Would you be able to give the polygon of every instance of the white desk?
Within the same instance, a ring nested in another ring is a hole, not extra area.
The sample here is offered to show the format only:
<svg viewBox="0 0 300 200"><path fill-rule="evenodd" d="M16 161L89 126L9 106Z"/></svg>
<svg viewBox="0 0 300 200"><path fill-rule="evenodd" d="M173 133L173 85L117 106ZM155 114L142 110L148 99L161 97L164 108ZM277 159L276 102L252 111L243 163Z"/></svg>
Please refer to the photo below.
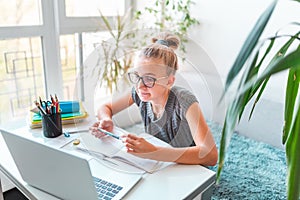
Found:
<svg viewBox="0 0 300 200"><path fill-rule="evenodd" d="M140 182L126 195L124 199L176 199L210 199L212 186L215 184L215 172L199 165L173 165L152 174L145 174ZM29 185L23 180L3 139L2 135L0 135L0 171L11 180L22 193L30 199L56 200L57 198L51 195ZM42 130L40 129L34 130L24 129L24 133L36 137L38 135L42 136Z"/></svg>

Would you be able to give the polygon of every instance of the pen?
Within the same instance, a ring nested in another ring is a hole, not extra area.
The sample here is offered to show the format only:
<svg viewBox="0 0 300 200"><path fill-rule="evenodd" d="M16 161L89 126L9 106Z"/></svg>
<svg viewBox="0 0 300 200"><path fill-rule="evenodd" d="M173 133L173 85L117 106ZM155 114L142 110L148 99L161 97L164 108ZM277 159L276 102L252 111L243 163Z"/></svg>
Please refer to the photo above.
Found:
<svg viewBox="0 0 300 200"><path fill-rule="evenodd" d="M119 139L120 141L120 137L112 133L100 128L98 128L99 131L103 133L116 139Z"/></svg>
<svg viewBox="0 0 300 200"><path fill-rule="evenodd" d="M41 114L46 115L48 114L45 112L45 111L37 101L35 101L35 104L37 108L41 111Z"/></svg>
<svg viewBox="0 0 300 200"><path fill-rule="evenodd" d="M40 107L41 105L44 110L42 99L41 101L41 97L39 97Z"/></svg>
<svg viewBox="0 0 300 200"><path fill-rule="evenodd" d="M54 99L50 93L50 97L52 104L56 104L55 103Z"/></svg>
<svg viewBox="0 0 300 200"><path fill-rule="evenodd" d="M59 113L60 112L60 108L58 99L56 93L55 95L55 104L54 104L56 108L56 113Z"/></svg>

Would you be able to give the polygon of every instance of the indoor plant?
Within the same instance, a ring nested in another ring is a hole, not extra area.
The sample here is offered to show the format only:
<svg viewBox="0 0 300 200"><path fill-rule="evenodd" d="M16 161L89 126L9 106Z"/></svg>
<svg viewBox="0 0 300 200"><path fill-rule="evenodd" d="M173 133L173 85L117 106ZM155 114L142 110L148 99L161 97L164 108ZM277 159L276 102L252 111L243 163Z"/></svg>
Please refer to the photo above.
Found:
<svg viewBox="0 0 300 200"><path fill-rule="evenodd" d="M96 73L100 78L100 86L108 89L109 93L112 93L114 89L118 89L117 81L125 75L127 71L133 64L134 54L135 50L139 49L144 46L151 38L154 32L169 31L178 35L183 43L180 47L182 54L185 54L185 44L187 41L187 32L190 27L200 23L194 18L190 16L190 8L193 3L191 0L181 0L177 1L171 0L156 0L149 7L145 7L145 9L136 11L133 18L130 17L133 11L130 9L126 12L124 16L117 16L115 21L109 21L107 17L103 16L100 10L101 17L104 27L104 29L108 31L111 36L111 39L106 41L102 41L100 51L101 67L97 69L99 71ZM149 14L154 17L154 21L147 23L147 26L140 26L139 21L145 14ZM180 57L184 58L183 55Z"/></svg>
<svg viewBox="0 0 300 200"><path fill-rule="evenodd" d="M100 82L100 86L106 88L111 94L115 88L117 89L118 80L124 76L130 67L132 67L133 54L132 52L134 47L128 40L132 39L134 35L127 29L132 26L132 22L130 18L130 14L131 10L128 10L124 16L117 15L113 22L109 21L107 17L106 17L100 12L101 17L105 30L107 30L110 35L110 39L101 41L100 47L99 58L99 63L101 63L101 68L94 68L98 70L97 74L99 77Z"/></svg>
<svg viewBox="0 0 300 200"><path fill-rule="evenodd" d="M292 35L280 35L276 33L275 36L259 41L261 35L270 18L277 3L277 0L275 0L260 17L246 40L233 65L228 74L225 87L225 93L227 92L233 81L240 77L234 98L229 102L224 123L220 145L218 170L216 175L219 181L221 171L224 164L226 149L230 141L231 135L240 119L246 106L252 98L255 98L252 111L259 100L267 84L269 79L272 75L285 70L289 70L287 81L284 116L285 122L283 129L283 139L282 141L286 148L286 154L288 170L287 176L287 193L288 199L298 199L300 191L300 137L300 93L299 89L300 77L300 52L299 37L300 31ZM275 53L270 61L266 66L264 70L262 66L267 61L266 57L271 55L274 51L274 44L278 38L287 37L287 42L282 45ZM291 44L297 44L297 49L291 49ZM267 48L262 48L263 45L268 43ZM293 23L294 25L299 26L299 23ZM249 119L253 113L251 111Z"/></svg>
<svg viewBox="0 0 300 200"><path fill-rule="evenodd" d="M180 37L182 44L180 47L180 49L184 55L185 51L186 53L185 44L187 41L187 32L192 26L200 24L198 20L190 15L190 11L191 7L194 3L193 1L189 0L155 0L152 6L145 6L144 10L140 10L136 11L135 15L135 19L140 20L140 19L145 20L145 17L147 14L152 17L154 21L151 21L142 27L142 28L147 30L151 29L154 31L168 31L174 33ZM144 38L151 38L151 31L144 32Z"/></svg>

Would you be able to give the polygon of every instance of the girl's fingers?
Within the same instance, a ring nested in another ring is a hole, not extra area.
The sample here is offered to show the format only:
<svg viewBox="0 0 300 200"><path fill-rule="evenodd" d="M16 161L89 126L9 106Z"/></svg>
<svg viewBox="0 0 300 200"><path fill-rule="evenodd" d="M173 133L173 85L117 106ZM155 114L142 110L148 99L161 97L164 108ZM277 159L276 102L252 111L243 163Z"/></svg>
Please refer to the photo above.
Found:
<svg viewBox="0 0 300 200"><path fill-rule="evenodd" d="M135 140L131 139L127 137L125 140L126 143L133 144Z"/></svg>
<svg viewBox="0 0 300 200"><path fill-rule="evenodd" d="M98 126L98 127L106 130L110 132L113 130L113 124L112 120L100 120Z"/></svg>
<svg viewBox="0 0 300 200"><path fill-rule="evenodd" d="M136 140L140 138L139 137L133 134L128 134L127 136L128 138Z"/></svg>
<svg viewBox="0 0 300 200"><path fill-rule="evenodd" d="M134 145L128 143L124 146L127 146L125 147L133 150L134 149Z"/></svg>

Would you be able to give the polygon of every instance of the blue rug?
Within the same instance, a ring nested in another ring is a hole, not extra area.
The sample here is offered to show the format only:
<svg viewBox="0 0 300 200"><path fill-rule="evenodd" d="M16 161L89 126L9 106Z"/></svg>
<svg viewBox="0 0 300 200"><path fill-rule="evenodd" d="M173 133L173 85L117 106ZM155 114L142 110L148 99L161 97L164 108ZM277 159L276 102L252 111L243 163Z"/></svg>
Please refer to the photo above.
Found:
<svg viewBox="0 0 300 200"><path fill-rule="evenodd" d="M225 162L219 184L215 186L212 197L212 200L221 199L231 199L272 200L277 200L286 199L286 159L284 150L274 147L270 145L247 138L238 134L234 133L227 151ZM219 150L219 145L222 129L218 124L208 122L209 125L214 136ZM217 166L209 168L215 171L217 170Z"/></svg>
<svg viewBox="0 0 300 200"><path fill-rule="evenodd" d="M234 133L232 137L231 142L227 150L226 158L219 185L215 185L211 200L217 200L221 199L224 200L277 200L286 199L286 162L285 153L283 150L264 143L256 141ZM219 124L211 122L207 122L214 136L218 149L221 136L222 128ZM143 124L137 124L126 128L129 132L138 133L144 132ZM215 172L217 169L217 165L209 168Z"/></svg>

